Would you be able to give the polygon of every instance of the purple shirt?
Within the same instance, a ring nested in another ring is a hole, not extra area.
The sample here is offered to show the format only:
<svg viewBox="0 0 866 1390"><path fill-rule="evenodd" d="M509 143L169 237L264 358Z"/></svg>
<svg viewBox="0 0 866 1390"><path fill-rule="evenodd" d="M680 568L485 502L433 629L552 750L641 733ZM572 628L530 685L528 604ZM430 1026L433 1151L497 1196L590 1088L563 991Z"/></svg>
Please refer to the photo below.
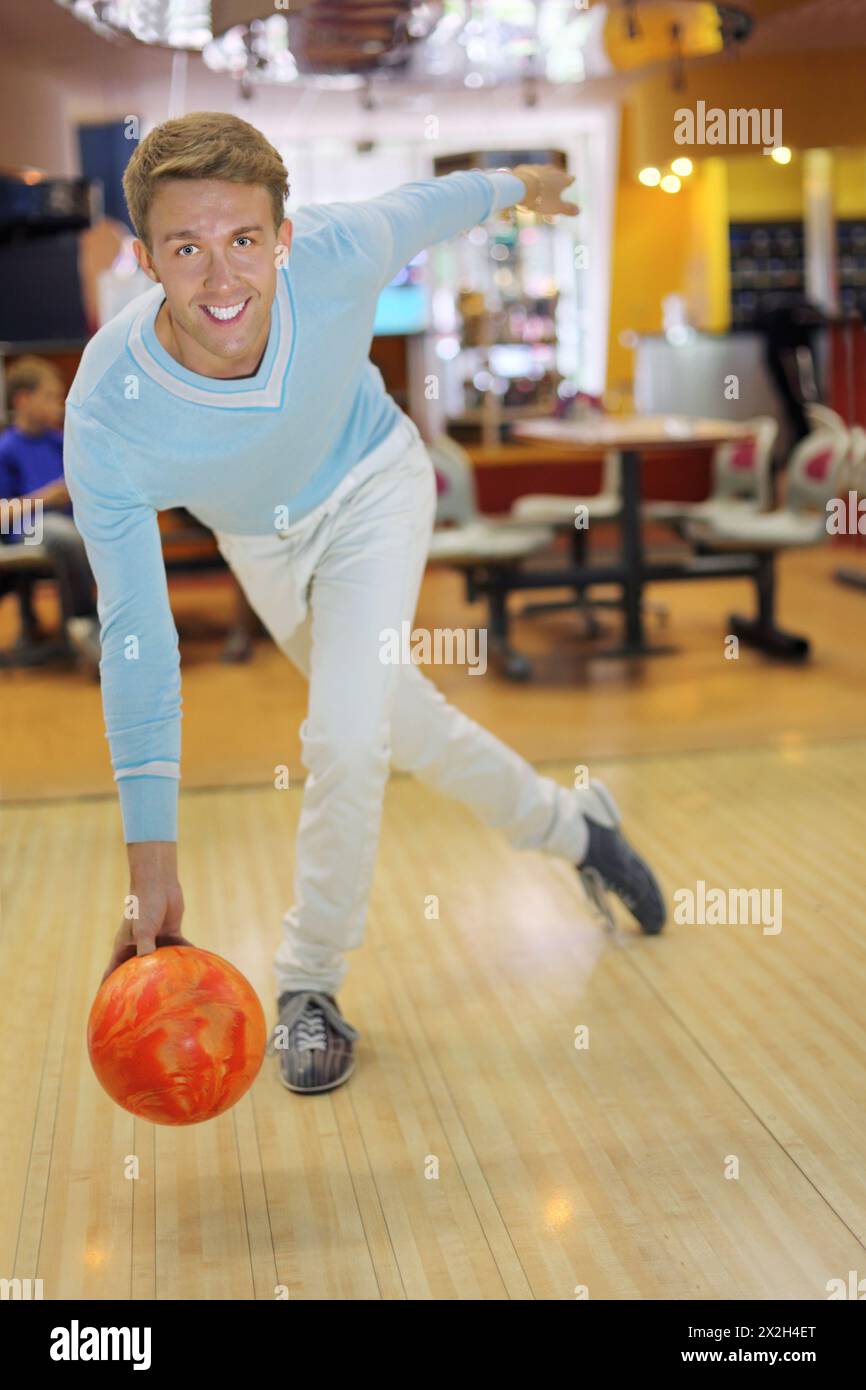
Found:
<svg viewBox="0 0 866 1390"><path fill-rule="evenodd" d="M13 499L55 482L63 476L63 435L61 430L49 429L38 435L27 434L13 426L0 434L0 498ZM10 521L10 532L0 537L0 541L16 542L21 536L21 526L17 519ZM68 503L61 510L71 515L71 507Z"/></svg>

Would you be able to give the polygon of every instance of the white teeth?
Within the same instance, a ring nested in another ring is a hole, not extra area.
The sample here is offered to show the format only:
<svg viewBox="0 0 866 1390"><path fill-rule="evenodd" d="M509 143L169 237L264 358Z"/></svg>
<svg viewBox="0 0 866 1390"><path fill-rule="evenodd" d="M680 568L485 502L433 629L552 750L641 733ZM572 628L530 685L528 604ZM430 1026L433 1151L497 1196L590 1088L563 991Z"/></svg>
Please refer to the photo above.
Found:
<svg viewBox="0 0 866 1390"><path fill-rule="evenodd" d="M242 310L246 301L242 301L241 303L227 308L223 308L215 306L206 306L208 312L216 318L222 321L230 320L236 317Z"/></svg>

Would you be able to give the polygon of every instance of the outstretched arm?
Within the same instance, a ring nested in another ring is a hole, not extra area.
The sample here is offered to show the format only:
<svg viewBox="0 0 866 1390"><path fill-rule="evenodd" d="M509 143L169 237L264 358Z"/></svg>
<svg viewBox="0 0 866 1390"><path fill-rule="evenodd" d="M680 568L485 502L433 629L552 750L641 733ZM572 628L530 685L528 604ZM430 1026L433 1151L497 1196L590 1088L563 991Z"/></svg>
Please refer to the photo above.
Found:
<svg viewBox="0 0 866 1390"><path fill-rule="evenodd" d="M118 456L120 441L80 407L68 402L64 443L65 473L75 516L97 584L102 652L100 667L105 724L119 797L130 868L130 893L138 903L138 917L125 920L118 933L107 973L130 955L152 951L161 937L178 941L183 901L177 877L176 851L181 707L178 638L170 607L156 511L132 490Z"/></svg>
<svg viewBox="0 0 866 1390"><path fill-rule="evenodd" d="M571 176L552 166L518 166L513 170L463 171L403 185L384 195L357 203L330 203L322 209L345 227L355 242L376 263L381 286L387 284L419 251L481 223L496 212L517 204L543 215L575 215L579 210L575 204L562 201L562 190L573 181Z"/></svg>

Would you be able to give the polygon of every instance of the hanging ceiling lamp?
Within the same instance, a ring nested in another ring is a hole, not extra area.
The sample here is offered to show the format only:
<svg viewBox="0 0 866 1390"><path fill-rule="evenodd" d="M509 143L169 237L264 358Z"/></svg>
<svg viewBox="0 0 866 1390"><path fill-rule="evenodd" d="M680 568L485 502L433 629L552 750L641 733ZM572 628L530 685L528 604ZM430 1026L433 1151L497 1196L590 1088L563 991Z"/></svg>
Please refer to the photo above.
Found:
<svg viewBox="0 0 866 1390"><path fill-rule="evenodd" d="M620 0L608 4L604 35L605 53L616 71L630 71L645 68L671 60L675 86L682 86L684 65L686 59L709 56L733 47L746 39L753 28L751 16L741 6L724 3L712 3L701 0Z"/></svg>
<svg viewBox="0 0 866 1390"><path fill-rule="evenodd" d="M145 44L182 49L199 50L212 39L211 20L212 0L56 0L59 4L104 37L112 39L124 34Z"/></svg>
<svg viewBox="0 0 866 1390"><path fill-rule="evenodd" d="M737 5L690 0L504 0L68 0L56 1L104 37L124 36L149 45L201 52L207 67L238 79L248 92L258 82L291 83L301 78L320 85L360 85L374 77L401 77L434 85L490 88L505 82L569 84L615 71L632 71L669 60L680 83L686 59L713 54L743 40L751 30L751 18Z"/></svg>

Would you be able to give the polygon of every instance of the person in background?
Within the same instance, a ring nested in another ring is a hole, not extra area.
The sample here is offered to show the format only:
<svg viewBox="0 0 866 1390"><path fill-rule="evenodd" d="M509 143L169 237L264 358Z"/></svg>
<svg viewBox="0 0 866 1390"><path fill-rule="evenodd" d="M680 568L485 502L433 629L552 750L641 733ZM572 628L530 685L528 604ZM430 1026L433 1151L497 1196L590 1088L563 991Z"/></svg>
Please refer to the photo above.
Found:
<svg viewBox="0 0 866 1390"><path fill-rule="evenodd" d="M791 447L806 437L811 428L806 411L807 404L820 400L816 383L817 330L827 321L823 311L799 290L782 290L764 296L756 322L756 328L765 335L764 356L768 370L780 396L791 433Z"/></svg>
<svg viewBox="0 0 866 1390"><path fill-rule="evenodd" d="M83 542L73 521L71 503L63 475L63 436L61 427L64 413L65 387L61 376L48 360L33 356L20 357L6 374L7 398L12 424L0 437L0 497L8 503L29 499L41 501L41 543L49 554L57 576L63 623L67 638L84 665L95 672L100 660L99 623L93 593L94 581ZM0 536L0 540L11 544L22 543L24 534L21 518L7 508L10 520L7 534Z"/></svg>

